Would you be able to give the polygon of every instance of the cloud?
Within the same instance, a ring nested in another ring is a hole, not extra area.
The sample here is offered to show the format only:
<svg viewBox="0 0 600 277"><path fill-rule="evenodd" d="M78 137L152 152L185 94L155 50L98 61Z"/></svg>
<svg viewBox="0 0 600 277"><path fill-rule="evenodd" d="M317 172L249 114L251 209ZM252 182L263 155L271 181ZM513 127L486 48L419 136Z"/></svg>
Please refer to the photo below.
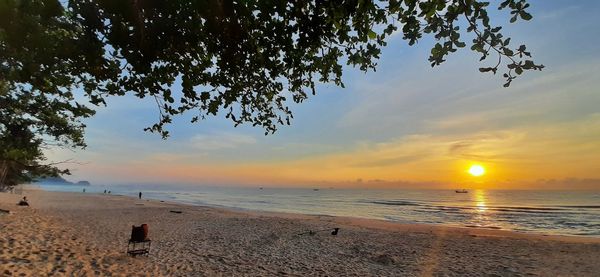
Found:
<svg viewBox="0 0 600 277"><path fill-rule="evenodd" d="M445 182L428 181L424 181L416 182L418 181L398 180L384 180L378 179L364 180L360 178L356 180L350 180L331 182L330 181L316 182L317 185L325 187L336 187L365 188L402 188L423 189L421 188L430 189L435 189L448 188L452 186L452 184Z"/></svg>
<svg viewBox="0 0 600 277"><path fill-rule="evenodd" d="M218 133L209 135L205 134L201 134L193 136L190 140L190 145L195 149L205 151L213 151L227 149L234 149L243 146L252 145L257 143L257 139L252 136L243 134L229 133Z"/></svg>
<svg viewBox="0 0 600 277"><path fill-rule="evenodd" d="M547 20L554 20L559 19L563 17L566 17L571 16L581 9L581 5L568 5L570 6L562 7L559 9L555 9L543 11L537 14L536 16L536 20L544 21Z"/></svg>
<svg viewBox="0 0 600 277"><path fill-rule="evenodd" d="M343 129L360 130L359 137L364 138L381 138L420 133L469 133L526 126L532 124L570 120L585 116L598 108L591 103L598 103L600 96L597 92L598 80L592 73L600 70L598 58L584 62L572 62L562 65L553 65L541 73L535 72L521 78L508 89L500 87L501 80L476 72L464 72L462 69L477 65L463 63L445 64L445 72L437 71L428 72L428 82L423 82L423 77L412 76L410 71L403 79L388 79L378 83L368 79L359 81L353 86L359 88L354 94L360 100L339 119L337 128Z"/></svg>
<svg viewBox="0 0 600 277"><path fill-rule="evenodd" d="M354 166L359 167L381 167L397 165L417 161L424 158L422 155L399 155L401 156L390 158L378 159L376 160L362 161L354 164Z"/></svg>
<svg viewBox="0 0 600 277"><path fill-rule="evenodd" d="M562 189L566 188L579 189L596 189L600 188L600 179L588 178L584 178L584 179L572 177L561 179L541 179L536 181L537 184L544 188L549 189Z"/></svg>
<svg viewBox="0 0 600 277"><path fill-rule="evenodd" d="M297 186L318 185L340 187L369 187L453 188L458 184L466 188L526 189L545 188L598 188L600 156L600 143L596 138L600 137L600 114L594 114L581 120L556 124L544 124L522 128L478 132L470 134L424 134L403 136L379 142L363 141L348 148L344 152L322 153L289 160L239 161L229 160L217 162L210 160L199 162L183 162L178 155L160 155L127 164L94 166L87 171L91 175L111 174L121 179L126 178L130 180L178 183ZM255 138L231 134L217 134L209 136L196 136L196 143L207 149L232 149L238 152L240 147L258 143ZM465 170L474 162L480 163L488 169L488 173L475 181ZM577 181L569 176L578 176ZM357 179L365 180L358 184ZM559 181L546 181L551 178Z"/></svg>
<svg viewBox="0 0 600 277"><path fill-rule="evenodd" d="M525 137L524 131L510 130L497 130L477 133L469 136L464 137L453 142L449 142L448 149L448 155L451 157L463 159L483 161L499 161L503 158L496 149L509 149L513 146L523 142L523 138Z"/></svg>

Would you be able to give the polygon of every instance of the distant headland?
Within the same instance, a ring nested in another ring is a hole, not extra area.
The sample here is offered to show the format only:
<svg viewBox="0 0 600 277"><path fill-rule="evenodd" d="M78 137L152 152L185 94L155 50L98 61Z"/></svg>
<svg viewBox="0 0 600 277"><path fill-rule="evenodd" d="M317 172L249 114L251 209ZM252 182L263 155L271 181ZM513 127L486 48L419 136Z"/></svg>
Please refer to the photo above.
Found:
<svg viewBox="0 0 600 277"><path fill-rule="evenodd" d="M85 186L89 186L91 185L89 181L82 180L82 181L75 182L71 182L61 177L44 177L46 178L41 178L34 181L36 183L38 183L46 185L68 185Z"/></svg>

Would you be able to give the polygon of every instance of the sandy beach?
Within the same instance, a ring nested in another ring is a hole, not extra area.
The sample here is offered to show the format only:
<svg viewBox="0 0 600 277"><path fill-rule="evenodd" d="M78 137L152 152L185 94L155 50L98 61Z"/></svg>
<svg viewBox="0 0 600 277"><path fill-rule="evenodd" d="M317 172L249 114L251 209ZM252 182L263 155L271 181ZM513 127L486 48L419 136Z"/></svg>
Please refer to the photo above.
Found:
<svg viewBox="0 0 600 277"><path fill-rule="evenodd" d="M507 231L411 224L400 224L382 221L339 217L250 212L134 199L130 197L114 195L51 192L27 189L23 195L0 193L0 208L11 213L0 212L0 275L5 276L236 276L303 276L307 275L330 276L597 276L600 271L600 238L532 235ZM130 257L125 254L132 225L137 225L147 223L153 243L149 257ZM341 228L337 237L323 231L313 235L297 235L310 230L328 230L335 227ZM20 207L15 204L25 194L29 200L31 207Z"/></svg>

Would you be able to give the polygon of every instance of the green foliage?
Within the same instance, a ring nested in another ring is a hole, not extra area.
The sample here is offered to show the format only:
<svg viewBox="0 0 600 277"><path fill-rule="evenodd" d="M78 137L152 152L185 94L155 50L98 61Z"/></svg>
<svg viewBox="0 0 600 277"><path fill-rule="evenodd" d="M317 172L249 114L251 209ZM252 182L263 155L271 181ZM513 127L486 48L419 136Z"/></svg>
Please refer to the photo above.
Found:
<svg viewBox="0 0 600 277"><path fill-rule="evenodd" d="M307 1L160 1L81 0L69 2L70 11L86 33L96 34L96 43L108 46L109 52L103 58L121 63L122 72L108 93L120 95L130 91L140 98L148 96L154 97L160 112L160 122L147 129L167 135L164 124L170 123L173 116L191 111L195 114L192 121L222 112L236 124L248 123L263 127L267 133L275 132L278 124L289 124L292 115L287 104L291 101L299 103L315 92L316 83L332 83L343 88L342 67L344 63L366 71L376 69L376 62L390 35L400 31L409 45L413 45L425 35L432 35L438 42L432 49L429 61L433 67L443 63L449 54L467 46L460 36L472 32L471 50L480 54L483 61L493 54L498 55L498 62L490 67L482 67L479 71L496 73L506 59L505 86L525 70L541 70L543 66L534 64L524 46L513 50L500 32L501 28L492 26L488 14L489 3L471 0ZM526 10L529 6L525 0L506 0L499 5L499 9L508 9L513 16L511 21L532 19ZM181 80L183 91L172 91L172 84Z"/></svg>
<svg viewBox="0 0 600 277"><path fill-rule="evenodd" d="M0 1L0 176L0 186L12 186L21 182L29 181L31 177L48 175L52 176L69 171L60 170L53 164L44 164L45 158L43 151L46 147L52 146L81 148L85 147L83 133L84 126L78 119L93 115L94 111L76 102L72 90L78 86L91 84L97 90L96 81L88 82L94 77L96 65L87 59L96 58L86 51L91 48L80 40L81 28L67 20L62 6L54 1Z"/></svg>
<svg viewBox="0 0 600 277"><path fill-rule="evenodd" d="M85 126L79 122L79 118L91 116L94 111L75 103L71 104L52 99L41 93L32 93L11 89L4 83L0 83L0 188L13 186L19 183L31 181L31 177L46 176L56 176L60 174L69 174L68 170L61 170L56 167L56 163L44 164L45 158L43 150L49 147L66 147L71 148L76 147L81 148L85 147L83 132Z"/></svg>
<svg viewBox="0 0 600 277"><path fill-rule="evenodd" d="M82 125L77 119L91 115L92 111L76 101L73 91L80 87L92 104L101 105L107 96L131 93L140 98L149 97L155 98L160 115L158 123L146 129L167 136L164 126L172 121L173 116L192 112L192 122L222 113L237 125L247 123L264 128L266 134L275 132L280 124L290 124L292 114L288 106L291 101L301 103L314 93L317 83L332 83L343 88L342 69L344 63L364 71L375 70L383 47L390 36L399 33L409 45L414 45L426 34L438 40L431 50L429 61L433 67L443 63L448 55L468 46L485 60L494 54L499 60L479 71L496 73L503 69L507 87L519 75L528 70L541 70L544 66L533 63L524 45L514 48L501 32L501 27L492 26L488 14L489 2L470 0L395 0L379 1L357 0L335 1L237 1L227 0L171 1L73 0L61 3L57 0L0 0L0 80L7 91L2 96L3 125L15 118L37 138L47 135L71 147L83 147ZM504 0L497 8L511 12L511 22L531 19L526 0ZM172 91L174 82L181 82L182 91ZM6 108L15 103L27 113ZM463 39L464 34L471 34L472 42Z"/></svg>

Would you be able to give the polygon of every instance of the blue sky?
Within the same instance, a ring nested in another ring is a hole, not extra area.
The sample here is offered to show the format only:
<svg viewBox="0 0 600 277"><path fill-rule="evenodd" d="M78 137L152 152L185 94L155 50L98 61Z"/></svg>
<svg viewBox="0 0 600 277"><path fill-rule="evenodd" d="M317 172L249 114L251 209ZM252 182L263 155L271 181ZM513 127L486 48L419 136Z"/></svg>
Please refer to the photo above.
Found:
<svg viewBox="0 0 600 277"><path fill-rule="evenodd" d="M426 59L434 40L424 39L411 48L399 36L393 36L384 49L376 72L365 73L347 66L344 72L345 89L323 84L319 86L317 94L304 103L291 105L295 117L291 126L282 126L276 134L265 136L262 129L245 126L235 127L220 115L192 125L181 117L168 127L172 135L166 142L155 134L145 133L142 129L157 121L158 113L153 102L129 97L109 98L108 107L99 108L96 116L86 121L88 149L81 151L53 150L48 155L55 160L72 158L82 163L72 165L75 180L85 179L97 184L126 183L164 183L291 186L327 184L354 185L360 180L382 183L386 186L432 186L459 182L488 183L487 186L512 188L519 184L539 185L545 179L577 178L583 180L600 179L600 110L599 75L600 5L599 1L531 1L532 21L509 24L506 15L494 13L494 24L504 25L503 34L512 37L512 44L526 43L535 60L546 65L545 71L527 73L513 82L510 88L502 88L502 77L479 73L479 56L465 49L451 56L445 64L432 69ZM473 180L464 174L464 168L473 163L484 164L489 172L484 179Z"/></svg>

